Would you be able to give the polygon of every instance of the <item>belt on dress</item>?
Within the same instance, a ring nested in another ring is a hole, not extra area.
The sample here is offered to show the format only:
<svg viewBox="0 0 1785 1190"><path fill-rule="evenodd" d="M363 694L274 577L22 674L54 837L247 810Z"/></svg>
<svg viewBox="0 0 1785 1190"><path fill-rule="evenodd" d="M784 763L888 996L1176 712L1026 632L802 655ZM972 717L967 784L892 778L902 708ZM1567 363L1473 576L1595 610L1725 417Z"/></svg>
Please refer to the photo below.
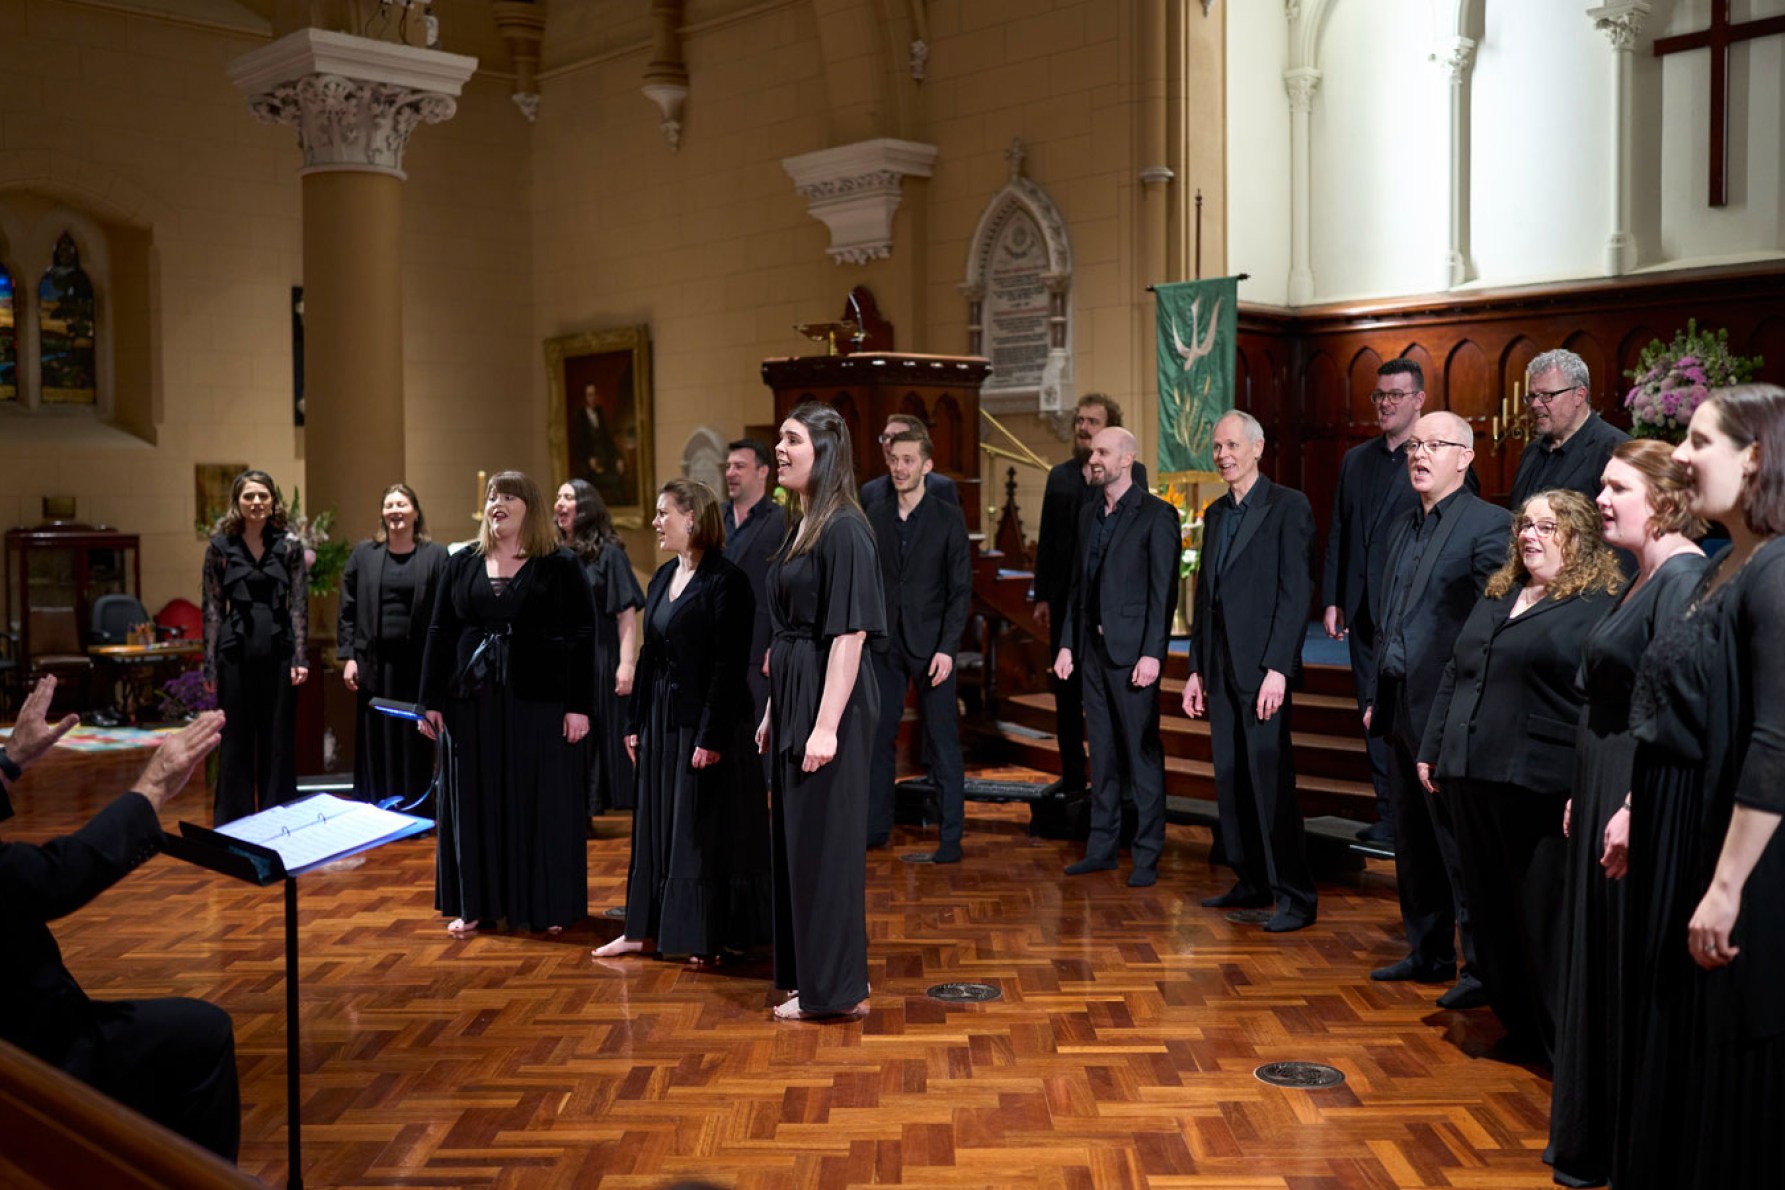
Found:
<svg viewBox="0 0 1785 1190"><path fill-rule="evenodd" d="M506 686L508 680L510 628L506 624L498 630L485 630L480 633L480 640L454 684L453 695L463 697L481 690Z"/></svg>

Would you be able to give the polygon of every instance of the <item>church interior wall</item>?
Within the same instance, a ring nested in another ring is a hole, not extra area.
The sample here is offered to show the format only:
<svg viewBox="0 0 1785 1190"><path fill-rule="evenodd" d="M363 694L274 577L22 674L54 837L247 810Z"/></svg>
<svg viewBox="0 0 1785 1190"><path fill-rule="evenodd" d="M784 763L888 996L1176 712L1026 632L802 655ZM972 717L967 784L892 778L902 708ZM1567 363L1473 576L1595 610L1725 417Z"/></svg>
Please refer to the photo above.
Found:
<svg viewBox="0 0 1785 1190"><path fill-rule="evenodd" d="M1228 222L1227 255L1234 269L1251 274L1240 286L1240 300L1271 305L1287 304L1290 260L1290 120L1282 77L1288 63L1288 24L1278 6L1269 4L1227 5L1226 113Z"/></svg>

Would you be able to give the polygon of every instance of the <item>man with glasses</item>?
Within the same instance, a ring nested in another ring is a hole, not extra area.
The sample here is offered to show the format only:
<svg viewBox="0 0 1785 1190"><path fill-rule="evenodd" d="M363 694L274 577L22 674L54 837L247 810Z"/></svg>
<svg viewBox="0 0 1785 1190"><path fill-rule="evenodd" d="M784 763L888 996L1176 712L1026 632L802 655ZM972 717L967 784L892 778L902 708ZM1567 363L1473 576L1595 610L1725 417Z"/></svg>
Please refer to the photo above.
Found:
<svg viewBox="0 0 1785 1190"><path fill-rule="evenodd" d="M895 413L888 415L884 429L878 436L888 473L878 476L862 484L859 490L859 498L864 510L876 502L893 500L896 494L891 477L893 456L892 445L898 434L907 431L916 431L927 436L928 430L921 418L911 414ZM950 477L932 470L924 477L925 492L957 507L961 506L958 487Z"/></svg>
<svg viewBox="0 0 1785 1190"><path fill-rule="evenodd" d="M1535 432L1522 451L1509 502L1514 509L1536 492L1560 488L1577 491L1592 500L1598 496L1601 474L1615 447L1629 436L1603 420L1591 407L1590 373L1585 361L1571 350L1555 349L1536 356L1526 368L1524 400Z"/></svg>
<svg viewBox="0 0 1785 1190"><path fill-rule="evenodd" d="M1417 776L1417 752L1457 637L1490 576L1505 560L1511 518L1507 510L1480 499L1467 489L1466 478L1474 454L1472 426L1455 413L1439 410L1418 419L1406 444L1409 479L1419 503L1389 529L1381 589L1374 603L1381 619L1375 670L1365 698L1364 727L1388 743L1390 797L1393 809L1397 880L1409 953L1405 958L1371 972L1376 981L1448 982L1456 975L1456 936L1460 929L1464 965L1461 980L1437 1000L1441 1007L1459 1010L1487 1003L1474 969L1474 944L1461 891L1457 843L1445 794L1427 794Z"/></svg>

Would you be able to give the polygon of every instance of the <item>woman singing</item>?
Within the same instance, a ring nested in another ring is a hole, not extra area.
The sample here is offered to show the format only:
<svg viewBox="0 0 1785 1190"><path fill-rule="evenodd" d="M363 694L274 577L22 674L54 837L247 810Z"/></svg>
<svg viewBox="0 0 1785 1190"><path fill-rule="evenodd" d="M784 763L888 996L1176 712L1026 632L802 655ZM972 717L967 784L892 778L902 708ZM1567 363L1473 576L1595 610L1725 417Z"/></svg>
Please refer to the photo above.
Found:
<svg viewBox="0 0 1785 1190"><path fill-rule="evenodd" d="M1599 513L1586 498L1573 491L1551 490L1529 497L1515 515L1507 562L1492 577L1460 632L1439 686L1418 759L1418 773L1427 790L1448 800L1456 823L1463 900L1470 909L1479 969L1488 1001L1507 1030L1505 1053L1541 1060L1553 1059L1559 980L1560 903L1566 852L1562 818L1574 773L1574 748L1582 701L1576 682L1585 637L1623 581L1616 556L1603 542Z"/></svg>
<svg viewBox="0 0 1785 1190"><path fill-rule="evenodd" d="M802 520L768 571L773 637L770 652L770 707L757 732L758 748L771 752L772 833L776 889L774 943L776 986L792 993L774 1012L780 1020L862 1015L868 993L865 906L865 851L868 775L879 710L876 681L862 670L865 639L885 630L884 598L875 540L856 497L850 434L840 415L828 405L807 401L782 423L776 453L781 484L801 498Z"/></svg>
<svg viewBox="0 0 1785 1190"><path fill-rule="evenodd" d="M1686 440L1673 455L1690 473L1692 513L1723 525L1732 542L1708 567L1682 616L1661 626L1639 667L1630 724L1638 743L1630 823L1624 1079L1613 1179L1620 1190L1785 1186L1785 933L1778 908L1785 903L1785 844L1777 830L1785 805L1785 549L1775 539L1785 527L1785 387L1755 384L1713 391L1692 415Z"/></svg>
<svg viewBox="0 0 1785 1190"><path fill-rule="evenodd" d="M307 679L307 565L302 542L286 531L287 513L276 484L265 471L247 470L235 478L222 530L209 540L203 570L202 601L205 630L205 679L214 687L226 719L220 750L213 822L219 825L295 799L296 687Z"/></svg>
<svg viewBox="0 0 1785 1190"><path fill-rule="evenodd" d="M1636 581L1587 635L1579 678L1588 703L1576 739L1574 784L1567 819L1569 838L1562 917L1564 956L1547 1158L1560 1185L1603 1185L1610 1168L1621 1043L1619 1039L1621 934L1624 927L1624 888L1628 811L1622 808L1629 794L1636 742L1629 733L1630 696L1640 658L1660 626L1678 618L1707 561L1695 541L1707 527L1690 512L1687 472L1671 459L1672 446L1653 439L1619 443L1605 467L1597 503L1606 542L1637 559Z"/></svg>
<svg viewBox="0 0 1785 1190"><path fill-rule="evenodd" d="M419 500L406 483L389 486L382 499L380 528L372 539L357 544L343 575L337 630L338 656L344 663L343 682L357 697L354 793L360 800L375 801L396 795L408 801L427 790L432 774L434 749L404 721L379 714L368 705L376 697L414 703L420 696L422 658L440 572L449 558L444 547L431 541Z"/></svg>
<svg viewBox="0 0 1785 1190"><path fill-rule="evenodd" d="M537 485L523 473L505 470L490 478L479 543L448 560L424 657L422 697L431 729L448 728L452 763L438 815L437 909L455 918L447 928L455 936L470 935L483 923L505 921L513 928L558 931L587 914L583 774L576 745L588 732L593 699L592 607L581 569L573 555L557 546L557 534Z"/></svg>
<svg viewBox="0 0 1785 1190"><path fill-rule="evenodd" d="M687 955L698 966L770 941L772 896L768 804L761 761L751 745L753 725L747 676L755 601L746 573L720 555L725 535L717 498L704 484L679 478L662 486L653 523L660 548L677 556L652 578L645 613L645 637L626 745L638 764L638 804L634 816L624 935L593 952L599 958L646 949L652 939L660 954Z"/></svg>
<svg viewBox="0 0 1785 1190"><path fill-rule="evenodd" d="M605 502L590 482L575 478L557 489L553 516L562 542L577 556L592 594L595 618L593 638L595 685L595 711L587 746L587 812L590 817L618 809L628 810L634 807L634 772L623 741L639 648L638 611L644 600Z"/></svg>

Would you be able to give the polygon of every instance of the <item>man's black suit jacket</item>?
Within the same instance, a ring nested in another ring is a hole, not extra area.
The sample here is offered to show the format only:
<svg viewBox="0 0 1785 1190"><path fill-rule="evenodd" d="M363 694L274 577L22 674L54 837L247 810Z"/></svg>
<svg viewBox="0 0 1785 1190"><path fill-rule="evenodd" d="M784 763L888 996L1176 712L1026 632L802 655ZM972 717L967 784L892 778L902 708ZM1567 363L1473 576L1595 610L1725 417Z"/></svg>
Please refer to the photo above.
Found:
<svg viewBox="0 0 1785 1190"><path fill-rule="evenodd" d="M1381 625L1376 668L1365 700L1371 709L1371 735L1395 735L1415 750L1421 741L1441 679L1459 633L1479 599L1488 577L1506 560L1511 531L1510 512L1462 490L1444 512L1413 576L1409 597L1397 616ZM1389 540L1378 602L1386 610L1393 595L1389 588L1399 554L1410 545L1425 513L1417 506L1402 518ZM1403 639L1406 676L1391 681L1400 691L1391 691L1380 669L1397 635ZM1408 712L1407 723L1397 722L1402 709Z"/></svg>
<svg viewBox="0 0 1785 1190"><path fill-rule="evenodd" d="M1083 464L1075 457L1056 465L1049 471L1044 489L1037 539L1032 593L1037 601L1063 604L1069 597L1081 559L1078 534L1081 514L1085 506L1094 502L1101 490L1086 482L1083 475ZM1148 484L1145 465L1137 460L1132 465L1131 482L1144 490Z"/></svg>
<svg viewBox="0 0 1785 1190"><path fill-rule="evenodd" d="M887 633L874 641L874 650L883 652L897 642L909 655L927 659L939 653L955 656L966 623L971 592L970 549L963 514L957 505L944 503L928 493L911 513L910 543L901 559L898 529L898 500L879 501L866 509L876 536L887 616Z"/></svg>
<svg viewBox="0 0 1785 1190"><path fill-rule="evenodd" d="M1576 682L1587 634L1613 603L1600 591L1558 600L1544 599L1515 618L1508 618L1519 587L1497 598L1482 597L1463 626L1440 682L1417 759L1434 765L1434 781L1457 779L1510 784L1541 794L1565 795L1573 786L1575 741L1585 699Z"/></svg>
<svg viewBox="0 0 1785 1190"><path fill-rule="evenodd" d="M1544 490L1563 489L1577 491L1593 501L1601 487L1600 476L1614 449L1630 436L1592 412L1580 428L1559 450L1560 458L1550 457L1558 453L1548 449L1544 438L1533 438L1523 449L1511 491L1510 506L1515 509L1528 497Z"/></svg>
<svg viewBox="0 0 1785 1190"><path fill-rule="evenodd" d="M0 842L0 946L6 957L0 980L0 1038L79 1076L90 1075L96 1031L91 1003L67 969L47 923L76 911L161 850L163 836L154 809L145 797L133 792L119 797L74 833L40 845Z"/></svg>
<svg viewBox="0 0 1785 1190"><path fill-rule="evenodd" d="M670 728L694 727L696 746L723 753L733 748L739 719L754 718L746 674L751 661L751 629L756 603L749 579L742 569L715 550L708 550L672 608L668 634L652 632L680 562L674 558L660 567L651 580L641 620L642 643L629 710L629 734L640 733L659 684L667 688Z"/></svg>
<svg viewBox="0 0 1785 1190"><path fill-rule="evenodd" d="M1134 484L1124 495L1098 574L1085 573L1101 498L1082 506L1077 534L1079 555L1061 637L1062 646L1073 649L1075 666L1088 663L1091 638L1101 630L1104 648L1113 663L1131 667L1144 655L1164 663L1176 599L1181 542L1178 515L1170 504ZM1097 582L1102 622L1090 623L1087 614L1089 583Z"/></svg>
<svg viewBox="0 0 1785 1190"><path fill-rule="evenodd" d="M1310 503L1301 491L1274 484L1261 475L1247 498L1249 507L1217 575L1206 568L1198 577L1190 639L1189 669L1200 674L1216 649L1225 649L1236 681L1242 691L1255 694L1270 669L1294 679L1300 669L1301 648L1306 634L1312 590L1311 554L1314 524ZM1218 541L1227 517L1236 514L1225 496L1211 504L1205 520L1203 559L1212 558L1211 543ZM1220 599L1222 638L1216 638L1216 599Z"/></svg>

